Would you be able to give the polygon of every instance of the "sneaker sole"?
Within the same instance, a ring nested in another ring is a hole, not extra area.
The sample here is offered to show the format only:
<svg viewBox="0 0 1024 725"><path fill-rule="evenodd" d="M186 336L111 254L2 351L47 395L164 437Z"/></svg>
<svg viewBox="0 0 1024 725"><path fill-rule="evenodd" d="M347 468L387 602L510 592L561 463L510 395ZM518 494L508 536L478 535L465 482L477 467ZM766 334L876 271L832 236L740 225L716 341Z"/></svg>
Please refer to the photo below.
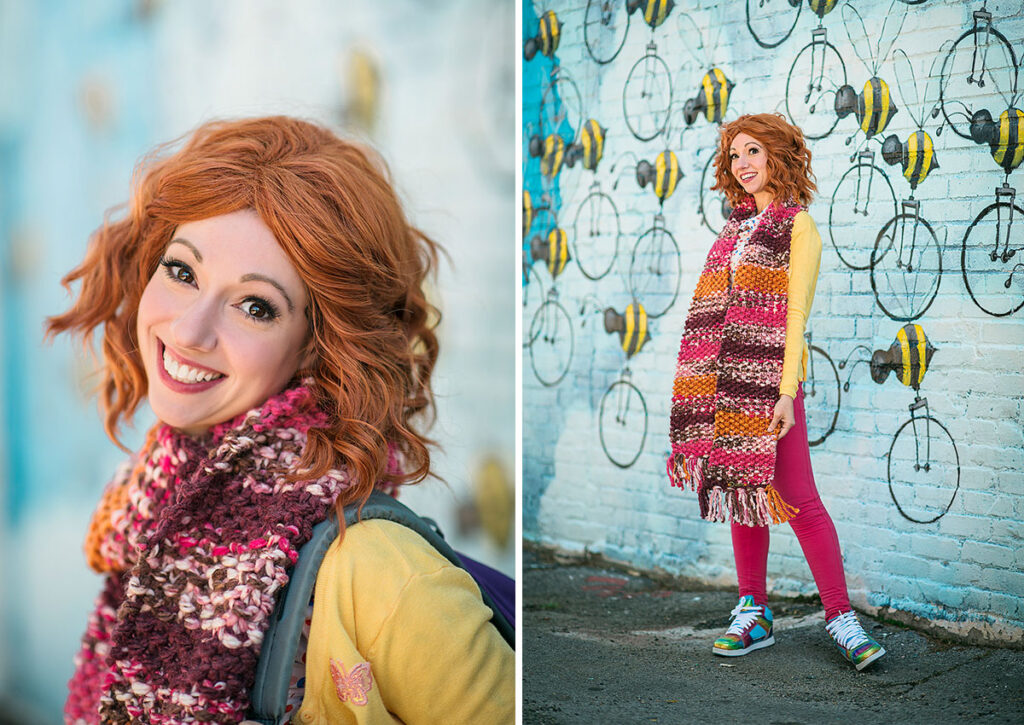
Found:
<svg viewBox="0 0 1024 725"><path fill-rule="evenodd" d="M878 651L860 663L855 666L857 671L860 671L878 659L886 653L885 649L880 647Z"/></svg>
<svg viewBox="0 0 1024 725"><path fill-rule="evenodd" d="M766 639L756 642L745 648L734 650L726 650L713 647L713 654L732 657L745 655L755 650L773 645L775 642L773 634ZM872 659L878 656L877 653Z"/></svg>

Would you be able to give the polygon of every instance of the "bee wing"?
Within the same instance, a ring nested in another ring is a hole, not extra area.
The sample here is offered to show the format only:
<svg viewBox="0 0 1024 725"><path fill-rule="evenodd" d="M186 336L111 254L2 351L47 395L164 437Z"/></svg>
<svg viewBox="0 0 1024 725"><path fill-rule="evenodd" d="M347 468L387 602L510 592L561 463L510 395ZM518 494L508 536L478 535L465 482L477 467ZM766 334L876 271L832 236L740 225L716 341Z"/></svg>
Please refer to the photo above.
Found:
<svg viewBox="0 0 1024 725"><path fill-rule="evenodd" d="M710 66L707 56L707 46L705 46L703 34L699 26L690 14L681 11L676 14L676 24L679 35L682 40L681 46L699 67Z"/></svg>
<svg viewBox="0 0 1024 725"><path fill-rule="evenodd" d="M909 6L899 0L893 0L883 22L878 37L878 44L875 55L876 63L874 67L874 72L877 76L881 61L888 56L903 27Z"/></svg>
<svg viewBox="0 0 1024 725"><path fill-rule="evenodd" d="M862 16L849 2L841 6L841 14L845 31L852 47L857 56L866 67L873 68L871 49L869 38ZM854 34L857 25L859 25L862 34L857 36L855 41Z"/></svg>
<svg viewBox="0 0 1024 725"><path fill-rule="evenodd" d="M937 117L939 110L939 96L942 83L941 72L943 60L953 44L953 40L947 40L941 45L938 53L933 57L928 76L925 81L925 87L922 110L924 117L922 121L927 122L930 117Z"/></svg>
<svg viewBox="0 0 1024 725"><path fill-rule="evenodd" d="M897 89L904 107L907 108L918 128L923 128L923 118L920 117L921 111L919 104L919 96L916 77L913 67L907 54L900 48L895 48L892 53L892 57Z"/></svg>

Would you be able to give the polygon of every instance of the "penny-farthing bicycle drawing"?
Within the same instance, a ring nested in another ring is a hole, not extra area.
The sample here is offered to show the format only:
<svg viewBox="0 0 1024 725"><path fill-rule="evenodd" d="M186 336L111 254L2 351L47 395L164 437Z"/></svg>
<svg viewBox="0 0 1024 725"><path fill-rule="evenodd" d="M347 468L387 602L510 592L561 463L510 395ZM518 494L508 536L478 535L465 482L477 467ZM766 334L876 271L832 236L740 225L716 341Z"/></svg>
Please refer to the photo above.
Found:
<svg viewBox="0 0 1024 725"><path fill-rule="evenodd" d="M595 179L591 184L587 195L580 204L573 219L571 241L573 256L582 273L589 279L598 280L607 275L614 265L622 232L618 210L611 196L604 192L596 178L596 172L604 153L604 142L607 131L593 118L584 123L580 135L580 141L569 148L566 154L566 165L571 167L579 161L586 170L595 172Z"/></svg>
<svg viewBox="0 0 1024 725"><path fill-rule="evenodd" d="M926 82L923 99L919 96L917 80L908 57L900 48L893 51L893 61L902 101L917 127L903 143L895 133L890 135L883 141L882 156L887 164L901 167L911 190L910 198L901 200L901 212L884 225L878 234L872 254L870 271L872 288L878 305L890 318L901 321L910 321L918 318L926 311L936 296L941 279L941 245L931 224L923 217L921 202L913 197L917 189L939 165L932 138L924 128L930 109L938 109L938 77L931 72Z"/></svg>
<svg viewBox="0 0 1024 725"><path fill-rule="evenodd" d="M788 39L795 28L802 9L802 0L746 0L746 25L756 43L763 48L769 49L776 48Z"/></svg>
<svg viewBox="0 0 1024 725"><path fill-rule="evenodd" d="M666 128L670 114L673 95L671 73L665 60L658 54L656 44L653 39L647 46L645 54L631 67L623 88L622 100L623 112L626 124L633 136L641 141L650 141L662 134Z"/></svg>
<svg viewBox="0 0 1024 725"><path fill-rule="evenodd" d="M867 270L871 263L872 245L863 243L863 229L879 229L898 214L896 195L886 171L875 163L876 153L870 149L863 149L856 155L856 163L842 175L832 195L829 211L828 226L829 239L841 262L852 270Z"/></svg>
<svg viewBox="0 0 1024 725"><path fill-rule="evenodd" d="M662 24L675 5L675 0L588 0L583 25L585 46L592 59L600 65L610 63L619 55L628 33L631 18L637 11L641 12L644 21L653 29Z"/></svg>
<svg viewBox="0 0 1024 725"><path fill-rule="evenodd" d="M717 146L710 150L708 158L702 167L700 182L700 191L698 211L702 224L717 236L732 213L732 208L724 194L711 188L717 184L714 169L714 161L718 151Z"/></svg>
<svg viewBox="0 0 1024 725"><path fill-rule="evenodd" d="M555 386L563 380L570 367L574 349L573 329L570 316L560 302L554 282L565 269L569 259L567 236L564 230L556 227L549 230L546 237L536 236L531 241L530 248L533 262L543 262L552 279L552 284L547 293L547 297L534 313L527 331L527 338L532 370L539 381L547 387Z"/></svg>
<svg viewBox="0 0 1024 725"><path fill-rule="evenodd" d="M841 403L840 381L836 366L826 351L820 347L812 344L812 334L808 331L805 335L809 349L809 356L806 377L803 383L804 402L809 445L813 447L821 445L835 430Z"/></svg>
<svg viewBox="0 0 1024 725"><path fill-rule="evenodd" d="M900 514L910 521L923 524L934 523L949 511L959 489L960 469L958 452L952 436L946 427L930 413L927 399L920 396L920 386L935 349L928 341L922 326L908 323L897 334L897 339L888 350L875 350L871 362L871 376L876 383L882 384L891 372L906 386L913 388L916 398L908 407L911 417L898 428L891 443L887 459L887 473L890 495Z"/></svg>
<svg viewBox="0 0 1024 725"><path fill-rule="evenodd" d="M1009 185L1009 174L1018 168L1024 158L1024 111L1017 107L1021 99L1016 55L1004 36L993 26L991 14L983 10L974 13L974 27L956 40L943 61L940 102L944 117L957 134L989 148L990 156L1004 173L1004 181L995 189L995 202L984 208L967 228L961 246L961 269L965 286L973 302L987 314L998 317L1014 314L1024 306L1024 211L1016 201L1016 189ZM951 92L957 88L975 92L965 100L955 100ZM997 115L988 109L999 100L1005 109ZM981 94L983 88L995 91L994 95Z"/></svg>
<svg viewBox="0 0 1024 725"><path fill-rule="evenodd" d="M822 20L836 6L836 0L809 0L812 11L818 18L820 24L811 32L811 42L798 51L787 75L785 95L786 112L792 122L801 127L806 138L812 140L824 138L833 131L840 118L835 112L836 96L840 88L847 86L846 66L836 47L830 42Z"/></svg>

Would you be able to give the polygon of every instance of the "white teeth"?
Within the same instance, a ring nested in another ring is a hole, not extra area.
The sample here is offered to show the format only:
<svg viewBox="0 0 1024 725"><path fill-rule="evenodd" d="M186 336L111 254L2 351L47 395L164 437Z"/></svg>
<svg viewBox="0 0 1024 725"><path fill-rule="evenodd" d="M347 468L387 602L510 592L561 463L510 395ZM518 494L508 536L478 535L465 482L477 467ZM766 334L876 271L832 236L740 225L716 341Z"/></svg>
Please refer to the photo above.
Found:
<svg viewBox="0 0 1024 725"><path fill-rule="evenodd" d="M178 382L189 383L203 382L222 377L222 375L207 371L201 371L179 363L171 357L165 348L163 359L165 369L170 377Z"/></svg>

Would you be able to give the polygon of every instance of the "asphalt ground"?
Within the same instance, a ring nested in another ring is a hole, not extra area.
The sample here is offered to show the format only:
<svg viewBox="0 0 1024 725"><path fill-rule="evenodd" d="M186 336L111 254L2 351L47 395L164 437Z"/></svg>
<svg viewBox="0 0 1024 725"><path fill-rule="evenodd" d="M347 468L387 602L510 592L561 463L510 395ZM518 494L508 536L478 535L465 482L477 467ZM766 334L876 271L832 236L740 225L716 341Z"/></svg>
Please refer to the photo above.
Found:
<svg viewBox="0 0 1024 725"><path fill-rule="evenodd" d="M902 626L860 615L861 624L888 652L859 673L840 654L825 631L822 606L816 598L772 600L775 645L736 658L712 655L712 642L727 629L737 593L705 587L696 582L655 579L607 564L558 559L548 552L526 548L523 557L523 723L542 725L581 723L756 723L760 725L910 723L1024 723L1024 654L1022 650L959 645Z"/></svg>

